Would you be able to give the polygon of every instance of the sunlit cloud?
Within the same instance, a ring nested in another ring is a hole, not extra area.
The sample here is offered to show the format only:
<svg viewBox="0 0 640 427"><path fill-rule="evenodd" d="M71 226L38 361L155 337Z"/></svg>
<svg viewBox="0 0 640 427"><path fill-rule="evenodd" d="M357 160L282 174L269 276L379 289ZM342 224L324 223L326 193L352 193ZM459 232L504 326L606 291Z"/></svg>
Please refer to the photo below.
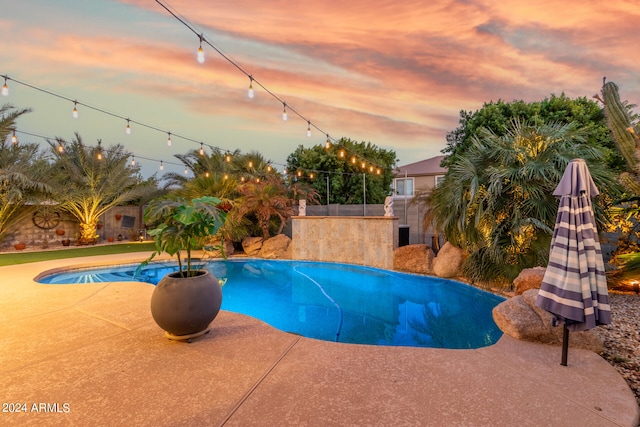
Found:
<svg viewBox="0 0 640 427"><path fill-rule="evenodd" d="M603 75L619 84L624 98L640 104L640 63L631 51L640 39L636 29L640 11L631 1L617 0L594 4L575 0L499 1L488 0L394 1L389 0L317 1L304 2L239 0L215 5L205 0L170 0L171 8L196 30L190 31L153 0L130 0L82 5L67 1L26 0L11 6L0 21L0 35L11 42L4 46L2 72L61 94L166 129L192 136L229 149L258 146L251 140L258 139L264 155L281 163L297 146L323 143L324 134L306 138L307 119L335 138L348 137L397 151L401 164L436 155L445 147L446 133L457 127L460 110L475 110L493 99L538 101L554 93L590 97L600 90ZM67 121L44 117L42 100L21 89L12 102L34 108L33 118L21 119L21 126L49 126L41 132L70 134ZM107 119L81 129L91 138L110 137L102 134L115 122L114 140L122 139L122 120ZM140 131L126 143L138 154L165 137ZM230 64L205 42L206 63L198 64L195 59L200 34L236 64ZM282 120L280 98L305 118L292 114L285 124ZM245 73L253 75L256 98L248 100L249 77ZM162 152L152 149L153 154L172 156L178 148Z"/></svg>

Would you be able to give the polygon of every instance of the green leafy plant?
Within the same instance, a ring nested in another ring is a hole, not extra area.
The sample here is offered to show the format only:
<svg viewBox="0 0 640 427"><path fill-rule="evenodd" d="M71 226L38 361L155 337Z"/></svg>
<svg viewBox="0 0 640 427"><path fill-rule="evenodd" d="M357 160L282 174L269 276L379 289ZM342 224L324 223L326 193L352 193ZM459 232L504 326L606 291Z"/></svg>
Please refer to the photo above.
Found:
<svg viewBox="0 0 640 427"><path fill-rule="evenodd" d="M151 202L145 210L144 218L146 223L153 227L147 232L155 241L155 251L139 268L146 266L155 256L164 253L177 257L180 272L183 277L194 277L199 269L192 264L192 250L202 248L212 236L216 235L226 220L226 213L217 207L221 204L221 199L209 196L199 198L189 199L180 198L170 199L157 199ZM184 265L181 254L182 250L186 252ZM224 251L221 245L219 250Z"/></svg>

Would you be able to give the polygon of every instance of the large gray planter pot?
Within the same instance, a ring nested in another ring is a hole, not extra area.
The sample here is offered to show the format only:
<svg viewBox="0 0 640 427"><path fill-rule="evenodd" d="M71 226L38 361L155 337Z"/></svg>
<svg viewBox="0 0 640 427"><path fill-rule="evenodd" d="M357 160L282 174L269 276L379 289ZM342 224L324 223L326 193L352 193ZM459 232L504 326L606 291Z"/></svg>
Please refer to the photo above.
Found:
<svg viewBox="0 0 640 427"><path fill-rule="evenodd" d="M196 276L184 278L180 277L180 273L171 273L165 276L157 285L152 295L151 302L151 310L153 318L160 327L165 330L168 338L178 340L189 340L209 332L209 325L219 313L222 300L222 290L215 276L206 270L199 270Z"/></svg>

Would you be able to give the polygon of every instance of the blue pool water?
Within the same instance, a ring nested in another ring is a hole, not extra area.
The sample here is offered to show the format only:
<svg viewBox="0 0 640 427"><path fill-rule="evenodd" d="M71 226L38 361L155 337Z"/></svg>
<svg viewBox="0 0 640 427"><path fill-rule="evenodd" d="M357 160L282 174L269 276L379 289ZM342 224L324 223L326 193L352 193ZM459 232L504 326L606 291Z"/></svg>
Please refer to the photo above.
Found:
<svg viewBox="0 0 640 427"><path fill-rule="evenodd" d="M255 317L281 330L323 340L363 344L463 349L477 348L493 344L503 335L493 321L491 311L503 298L459 282L346 264L276 260L209 260L205 267L224 283L222 309ZM135 277L136 265L66 271L39 279L40 283L56 284L89 283L120 281L140 281L155 284L168 273L177 270L176 264L152 263Z"/></svg>

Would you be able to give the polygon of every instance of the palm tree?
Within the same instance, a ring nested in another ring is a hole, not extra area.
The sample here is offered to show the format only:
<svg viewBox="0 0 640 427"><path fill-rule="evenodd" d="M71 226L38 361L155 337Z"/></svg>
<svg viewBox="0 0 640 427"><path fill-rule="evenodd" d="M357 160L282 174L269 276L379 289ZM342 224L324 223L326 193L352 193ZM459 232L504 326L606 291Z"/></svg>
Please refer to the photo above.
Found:
<svg viewBox="0 0 640 427"><path fill-rule="evenodd" d="M483 128L473 139L472 146L451 164L442 184L433 191L431 204L438 227L450 242L467 250L470 255L464 268L465 275L473 281L509 284L523 268L546 265L552 231L555 223L558 203L552 193L571 159L584 158L599 188L606 188L611 196L620 190L612 175L601 161L603 154L601 150L585 145L585 134L573 124L529 124L514 120L504 137ZM607 220L602 209L595 209L600 224Z"/></svg>
<svg viewBox="0 0 640 427"><path fill-rule="evenodd" d="M275 234L280 234L284 228L287 220L292 216L294 212L292 200L287 193L289 190L285 187L284 182L281 178L272 174L263 180L257 181L250 181L239 186L238 190L241 196L238 201L238 212L242 217L246 217L250 215L255 215L259 227L262 233L262 237L267 240L270 236L270 229L272 217L277 217L279 221L278 231Z"/></svg>
<svg viewBox="0 0 640 427"><path fill-rule="evenodd" d="M54 198L60 202L59 207L68 212L78 220L80 229L80 242L89 242L95 239L98 220L100 216L112 207L134 201L152 195L156 190L153 179L145 182L139 176L139 166L129 164L129 155L120 144L104 149L99 141L96 147L85 146L77 133L73 141L67 142L61 139L54 141L48 141L56 160L54 165L57 172L55 179L60 183Z"/></svg>
<svg viewBox="0 0 640 427"><path fill-rule="evenodd" d="M24 207L27 202L37 203L37 197L49 193L50 187L46 182L48 166L46 160L40 152L37 144L14 143L9 141L9 135L15 131L15 121L22 115L30 111L29 109L16 110L12 105L5 104L0 109L0 241L4 237L9 229L30 213Z"/></svg>

